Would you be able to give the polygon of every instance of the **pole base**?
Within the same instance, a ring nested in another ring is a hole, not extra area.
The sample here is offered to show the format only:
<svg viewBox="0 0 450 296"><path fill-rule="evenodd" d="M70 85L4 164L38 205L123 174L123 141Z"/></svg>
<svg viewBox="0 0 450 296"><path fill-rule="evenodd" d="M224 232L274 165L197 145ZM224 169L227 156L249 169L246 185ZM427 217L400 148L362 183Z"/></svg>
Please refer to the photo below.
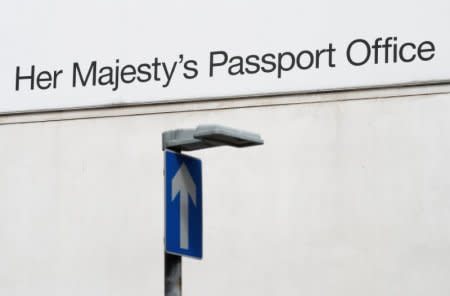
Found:
<svg viewBox="0 0 450 296"><path fill-rule="evenodd" d="M182 286L182 265L181 256L170 254L165 252L165 296L182 296L181 290Z"/></svg>

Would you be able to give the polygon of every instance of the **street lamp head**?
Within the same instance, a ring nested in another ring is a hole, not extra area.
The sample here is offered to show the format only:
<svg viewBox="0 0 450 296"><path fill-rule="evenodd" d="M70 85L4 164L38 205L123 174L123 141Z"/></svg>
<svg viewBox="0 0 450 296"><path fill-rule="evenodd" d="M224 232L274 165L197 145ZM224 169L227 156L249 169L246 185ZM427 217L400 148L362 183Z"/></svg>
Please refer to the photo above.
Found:
<svg viewBox="0 0 450 296"><path fill-rule="evenodd" d="M194 133L194 138L204 140L202 141L208 142L221 143L222 145L226 145L240 148L245 147L258 145L262 145L264 142L258 134L246 131L231 128L218 125L199 125L196 129Z"/></svg>
<svg viewBox="0 0 450 296"><path fill-rule="evenodd" d="M220 146L247 147L249 146L262 145L264 142L258 134L250 132L217 125L200 125L195 129L180 129L167 131L163 133L163 149L171 149L177 151L190 151L215 147Z"/></svg>
<svg viewBox="0 0 450 296"><path fill-rule="evenodd" d="M217 146L218 145L213 145L207 142L194 138L195 129L179 129L173 130L163 132L162 137L163 149L170 149L176 151L191 151L195 150L204 149Z"/></svg>

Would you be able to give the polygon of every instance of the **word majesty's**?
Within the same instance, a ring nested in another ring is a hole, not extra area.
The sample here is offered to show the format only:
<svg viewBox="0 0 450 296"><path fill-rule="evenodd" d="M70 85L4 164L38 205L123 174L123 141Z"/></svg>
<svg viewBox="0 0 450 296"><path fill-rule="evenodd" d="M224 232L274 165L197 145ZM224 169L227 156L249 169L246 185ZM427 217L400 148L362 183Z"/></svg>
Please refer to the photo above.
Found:
<svg viewBox="0 0 450 296"><path fill-rule="evenodd" d="M70 82L72 87L107 87L114 91L124 84L154 82L164 88L169 87L175 79L196 79L201 72L199 68L200 62L193 59L185 59L183 54L180 54L177 59L168 62L156 57L149 62L137 64L123 64L117 58L114 65L104 65L95 60L85 64L74 62L70 70L71 76ZM336 54L337 50L333 43L329 43L327 47L311 50L301 50L297 52L286 51L274 53L254 54L243 56L230 54L224 51L210 51L207 71L209 77L228 75L232 76L261 74L272 75L280 79L289 71L303 71L311 69L336 68ZM372 41L368 41L364 39L356 39L347 44L345 51L345 60L351 65L357 67L368 65L404 63L410 63L416 61L431 61L435 55L435 44L429 40L418 43L410 42L400 42L397 37L391 37L383 38L379 37ZM38 70L34 64L27 68L16 67L15 80L15 90L39 90L54 89L61 85L65 73L64 69L50 70Z"/></svg>

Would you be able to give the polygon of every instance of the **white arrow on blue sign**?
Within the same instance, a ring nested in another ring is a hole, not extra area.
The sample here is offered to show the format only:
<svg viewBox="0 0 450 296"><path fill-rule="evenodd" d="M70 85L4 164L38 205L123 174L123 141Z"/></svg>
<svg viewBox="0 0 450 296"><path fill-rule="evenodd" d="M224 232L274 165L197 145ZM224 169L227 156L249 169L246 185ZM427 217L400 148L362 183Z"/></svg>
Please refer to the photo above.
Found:
<svg viewBox="0 0 450 296"><path fill-rule="evenodd" d="M201 160L190 156L169 151L165 151L165 242L166 252L182 256L188 256L200 259L202 258L202 179Z"/></svg>

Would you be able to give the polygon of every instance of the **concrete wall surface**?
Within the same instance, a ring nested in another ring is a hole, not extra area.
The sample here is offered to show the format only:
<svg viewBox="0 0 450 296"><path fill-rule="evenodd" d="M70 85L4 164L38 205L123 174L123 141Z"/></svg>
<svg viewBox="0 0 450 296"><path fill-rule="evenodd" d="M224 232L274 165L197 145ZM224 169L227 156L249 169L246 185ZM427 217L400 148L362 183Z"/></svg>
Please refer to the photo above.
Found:
<svg viewBox="0 0 450 296"><path fill-rule="evenodd" d="M161 150L161 132L169 129L195 126L200 123L217 123L260 132L266 145L247 149L219 148L191 153L204 161L204 260L183 259L183 295L306 295L310 296L431 295L450 295L450 92L420 94L347 101L338 99L327 102L277 104L277 97L269 98L273 104L257 105L246 107L226 107L188 111L166 111L149 114L103 117L90 118L0 125L0 296L70 296L163 295L163 154Z"/></svg>

